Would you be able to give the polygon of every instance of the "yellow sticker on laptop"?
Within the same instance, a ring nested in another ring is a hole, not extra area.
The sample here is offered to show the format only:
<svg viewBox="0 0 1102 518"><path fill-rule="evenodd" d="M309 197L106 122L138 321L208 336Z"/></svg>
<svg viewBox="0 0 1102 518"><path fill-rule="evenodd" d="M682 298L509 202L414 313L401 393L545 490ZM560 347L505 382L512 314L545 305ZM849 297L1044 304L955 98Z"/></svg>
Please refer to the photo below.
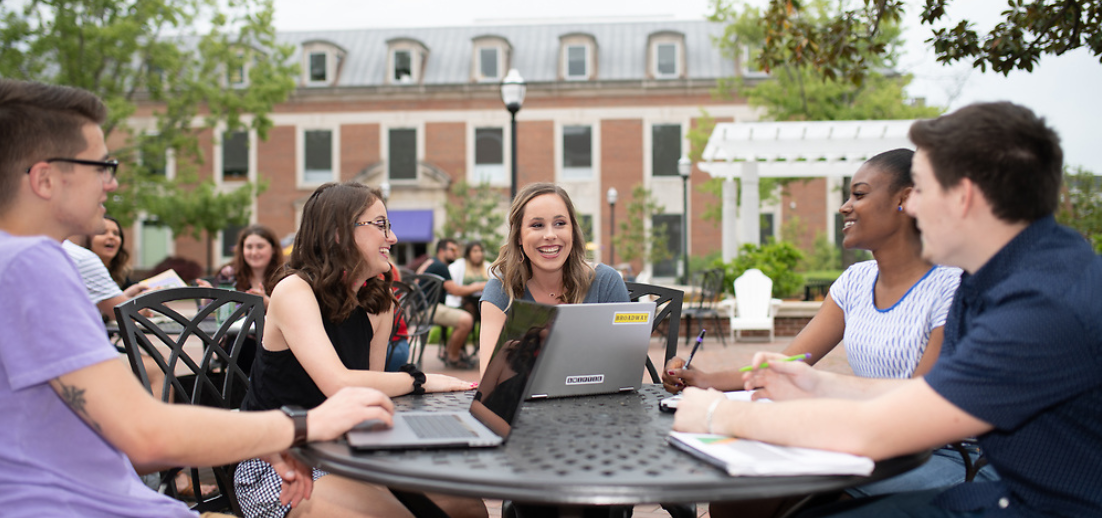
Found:
<svg viewBox="0 0 1102 518"><path fill-rule="evenodd" d="M649 322L650 313L646 312L637 313L631 312L619 312L614 315L614 324L644 324Z"/></svg>

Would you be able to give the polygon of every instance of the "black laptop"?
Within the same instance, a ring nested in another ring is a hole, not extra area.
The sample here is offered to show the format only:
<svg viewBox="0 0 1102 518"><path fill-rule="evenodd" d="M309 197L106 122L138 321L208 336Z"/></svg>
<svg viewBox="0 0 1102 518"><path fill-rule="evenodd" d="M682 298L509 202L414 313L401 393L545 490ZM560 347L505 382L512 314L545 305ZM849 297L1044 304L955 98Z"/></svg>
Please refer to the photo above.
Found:
<svg viewBox="0 0 1102 518"><path fill-rule="evenodd" d="M555 306L515 300L509 308L504 326L493 354L468 411L458 412L399 412L394 415L394 427L387 429L354 429L346 434L348 445L356 450L439 448L491 447L503 444L511 430L537 367L537 361L549 335L557 313Z"/></svg>

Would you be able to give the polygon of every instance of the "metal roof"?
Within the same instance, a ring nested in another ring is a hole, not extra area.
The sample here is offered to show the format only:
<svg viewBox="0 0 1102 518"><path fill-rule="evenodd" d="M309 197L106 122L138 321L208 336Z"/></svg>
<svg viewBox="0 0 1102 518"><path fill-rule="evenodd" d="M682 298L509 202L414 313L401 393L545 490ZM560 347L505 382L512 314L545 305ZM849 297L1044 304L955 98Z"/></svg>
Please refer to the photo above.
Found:
<svg viewBox="0 0 1102 518"><path fill-rule="evenodd" d="M303 42L329 42L347 52L337 86L344 87L385 85L388 41L397 38L409 38L422 42L428 51L422 85L466 84L471 82L472 39L489 35L504 38L512 47L512 61L509 67L518 69L527 82L556 82L561 35L581 33L592 35L597 45L598 80L647 80L646 63L648 37L655 33L669 31L684 34L688 79L713 79L735 76L733 60L724 57L711 41L723 35L723 24L705 21L670 20L666 21L603 22L579 22L538 25L478 25L455 27L361 29L357 30L322 30L278 33L278 42L296 47L294 62L300 62Z"/></svg>

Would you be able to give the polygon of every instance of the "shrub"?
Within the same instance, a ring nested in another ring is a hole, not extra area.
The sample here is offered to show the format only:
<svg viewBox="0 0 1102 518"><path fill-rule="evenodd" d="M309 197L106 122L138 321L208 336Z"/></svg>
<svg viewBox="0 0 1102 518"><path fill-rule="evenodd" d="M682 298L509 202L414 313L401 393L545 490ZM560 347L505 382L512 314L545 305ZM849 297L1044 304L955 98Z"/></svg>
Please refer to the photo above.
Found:
<svg viewBox="0 0 1102 518"><path fill-rule="evenodd" d="M791 297L797 294L804 284L804 277L795 271L797 266L804 257L803 253L789 242L779 242L760 246L748 243L741 247L739 256L727 263L717 262L716 266L725 269L725 292L733 292L733 281L748 269L756 268L760 270L773 281L773 296L777 298Z"/></svg>

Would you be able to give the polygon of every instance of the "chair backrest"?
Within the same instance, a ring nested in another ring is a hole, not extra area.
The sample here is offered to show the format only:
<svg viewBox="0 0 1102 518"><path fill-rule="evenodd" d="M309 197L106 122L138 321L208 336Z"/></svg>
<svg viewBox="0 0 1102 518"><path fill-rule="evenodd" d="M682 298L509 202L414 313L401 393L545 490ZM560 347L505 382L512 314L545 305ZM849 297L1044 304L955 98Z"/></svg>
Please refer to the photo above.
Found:
<svg viewBox="0 0 1102 518"><path fill-rule="evenodd" d="M665 350L663 366L676 354L684 292L673 288L635 282L625 282L631 301L637 301L646 296L653 296L656 304L656 310L651 333L658 331L663 323L667 323L665 334ZM653 383L660 383L661 379L659 373L648 356L646 366Z"/></svg>
<svg viewBox="0 0 1102 518"><path fill-rule="evenodd" d="M770 316L770 306L772 299L772 291L773 281L758 269L748 269L733 282L738 313L738 317L742 318L763 319Z"/></svg>
<svg viewBox="0 0 1102 518"><path fill-rule="evenodd" d="M263 336L264 308L262 297L242 292L212 288L188 287L152 291L116 306L114 310L130 365L142 383L163 401L233 409L238 407L248 387L247 367L237 364L250 334L244 330L255 329L256 336ZM201 512L228 510L241 513L233 488L233 472L236 464L212 468L219 490L215 495L205 498L201 494L199 468L188 468L196 503L192 508ZM178 497L175 479L178 467L161 472L161 484L167 494ZM149 374L145 367L146 358L158 366L165 379L158 387L151 387ZM228 305L234 309L222 323L214 321L219 309ZM205 301L194 316L185 316L178 309L193 309L195 300Z"/></svg>
<svg viewBox="0 0 1102 518"><path fill-rule="evenodd" d="M693 302L692 307L700 309L709 309L714 308L715 304L719 302L723 295L723 286L725 273L723 269L709 269L701 272L696 276L697 284L696 297Z"/></svg>
<svg viewBox="0 0 1102 518"><path fill-rule="evenodd" d="M405 320L407 329L405 337L409 341L411 360L418 346L422 346L431 327L431 319L435 309L435 304L429 304L424 293L416 283L408 283L404 281L393 281L392 286L398 301L398 306L394 314L394 322L390 342L393 342L398 332L398 322L400 318ZM387 365L390 360L388 351Z"/></svg>
<svg viewBox="0 0 1102 518"><path fill-rule="evenodd" d="M435 307L438 302L442 300L443 285L444 279L438 275L426 273L420 274L412 274L407 277L403 277L403 281L410 284L416 284L423 293L425 299L433 309L433 316L435 312Z"/></svg>

